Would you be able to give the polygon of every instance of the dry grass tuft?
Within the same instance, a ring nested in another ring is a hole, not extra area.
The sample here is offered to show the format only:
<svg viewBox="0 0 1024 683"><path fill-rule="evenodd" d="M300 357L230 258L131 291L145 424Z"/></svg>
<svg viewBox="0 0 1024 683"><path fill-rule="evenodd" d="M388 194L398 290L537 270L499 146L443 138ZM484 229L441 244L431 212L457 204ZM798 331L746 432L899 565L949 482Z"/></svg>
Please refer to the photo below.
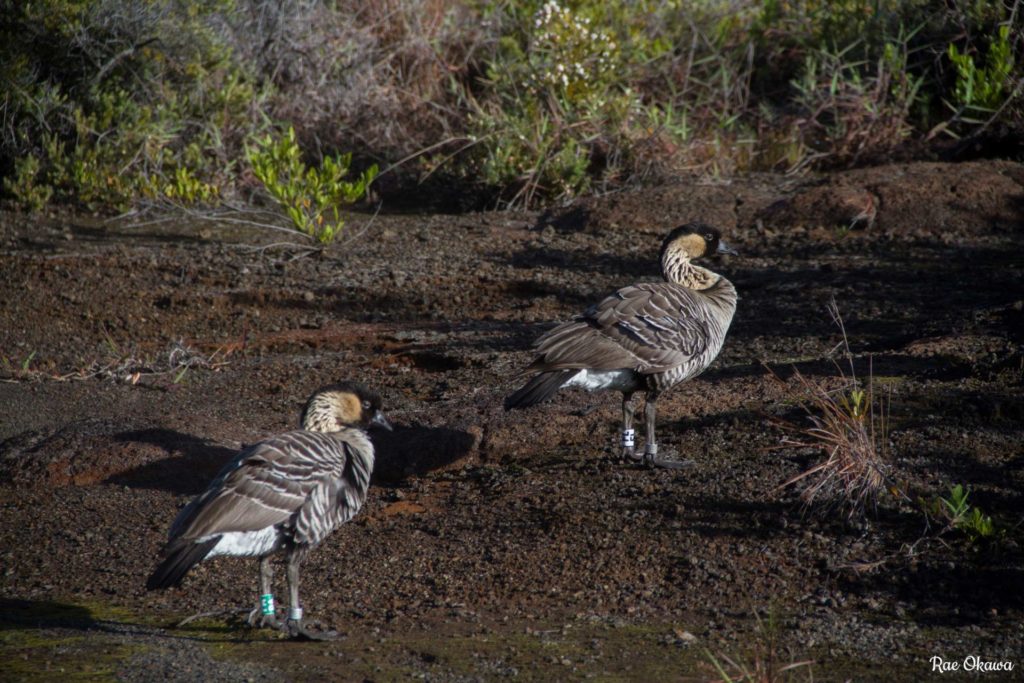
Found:
<svg viewBox="0 0 1024 683"><path fill-rule="evenodd" d="M811 423L810 427L788 423L782 424L787 433L783 440L783 447L812 449L824 453L825 458L807 470L787 480L780 488L802 484L801 498L807 506L819 506L828 509L845 509L848 517L855 518L876 505L879 495L886 490L890 458L888 440L889 395L879 396L876 392L871 368L865 381L859 380L856 375L844 325L834 300L829 307L829 311L842 333L843 340L840 346L849 366L849 374L837 364L840 380L839 388L830 389L805 377L798 371L793 372L797 387L794 398L800 401Z"/></svg>
<svg viewBox="0 0 1024 683"><path fill-rule="evenodd" d="M807 659L795 662L791 656L785 661L779 639L780 627L773 611L765 621L755 613L757 628L749 658L735 657L720 653L717 657L705 648L704 654L714 672L714 677L707 679L710 683L787 683L799 680L813 681L813 660Z"/></svg>
<svg viewBox="0 0 1024 683"><path fill-rule="evenodd" d="M812 664L811 660L791 663L781 666L774 666L769 662L759 658L754 660L753 664L734 659L726 655L720 655L721 660L708 653L708 657L720 678L711 679L713 683L778 683L792 681L799 674L801 669L808 667ZM809 672L806 680L813 680Z"/></svg>

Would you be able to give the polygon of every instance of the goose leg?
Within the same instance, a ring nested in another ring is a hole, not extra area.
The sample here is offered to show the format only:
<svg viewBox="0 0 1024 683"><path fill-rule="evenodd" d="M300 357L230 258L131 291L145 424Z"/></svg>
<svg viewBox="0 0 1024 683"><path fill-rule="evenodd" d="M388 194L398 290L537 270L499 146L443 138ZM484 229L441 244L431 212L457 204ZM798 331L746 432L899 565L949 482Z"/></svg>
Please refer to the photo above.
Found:
<svg viewBox="0 0 1024 683"><path fill-rule="evenodd" d="M270 556L260 557L259 568L260 604L249 613L248 624L253 627L260 627L281 628L276 618L272 592L272 581L273 571Z"/></svg>
<svg viewBox="0 0 1024 683"><path fill-rule="evenodd" d="M643 462L649 467L657 467L669 469L681 469L694 465L693 461L689 460L683 461L658 458L658 448L655 435L656 411L656 402L660 392L652 390L647 393L645 405L646 435L646 442Z"/></svg>
<svg viewBox="0 0 1024 683"><path fill-rule="evenodd" d="M302 623L303 612L299 599L299 568L305 553L298 549L293 549L288 552L286 573L289 593L289 614L286 624L289 635L296 640L329 640L337 634L327 632L309 632Z"/></svg>
<svg viewBox="0 0 1024 683"><path fill-rule="evenodd" d="M227 616L232 617L239 614L247 614L246 622L250 627L257 628L265 627L276 628L281 628L273 613L273 598L271 592L272 570L269 557L264 557L260 559L259 572L259 579L261 594L259 603L254 609L243 608L211 611L194 614L177 623L176 627L181 628L194 621L205 618ZM264 608L265 603L270 606L271 614L266 614Z"/></svg>
<svg viewBox="0 0 1024 683"><path fill-rule="evenodd" d="M621 438L621 459L626 460L637 460L635 453L635 431L633 427L635 408L632 400L634 396L632 392L623 392L622 411L623 419Z"/></svg>

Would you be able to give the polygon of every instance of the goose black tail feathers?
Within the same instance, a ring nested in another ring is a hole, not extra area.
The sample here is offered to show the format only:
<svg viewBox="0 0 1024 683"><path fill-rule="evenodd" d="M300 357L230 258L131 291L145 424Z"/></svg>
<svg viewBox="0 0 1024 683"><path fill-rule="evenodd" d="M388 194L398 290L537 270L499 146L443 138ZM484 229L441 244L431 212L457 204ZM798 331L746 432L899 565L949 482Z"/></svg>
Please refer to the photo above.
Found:
<svg viewBox="0 0 1024 683"><path fill-rule="evenodd" d="M557 370L555 371L542 372L534 376L521 388L507 397L504 402L505 410L525 408L550 399L564 384L576 370Z"/></svg>
<svg viewBox="0 0 1024 683"><path fill-rule="evenodd" d="M165 589L180 584L184 577L192 567L203 560L221 538L217 536L201 542L186 540L175 540L167 548L164 559L149 578L146 585L147 590Z"/></svg>

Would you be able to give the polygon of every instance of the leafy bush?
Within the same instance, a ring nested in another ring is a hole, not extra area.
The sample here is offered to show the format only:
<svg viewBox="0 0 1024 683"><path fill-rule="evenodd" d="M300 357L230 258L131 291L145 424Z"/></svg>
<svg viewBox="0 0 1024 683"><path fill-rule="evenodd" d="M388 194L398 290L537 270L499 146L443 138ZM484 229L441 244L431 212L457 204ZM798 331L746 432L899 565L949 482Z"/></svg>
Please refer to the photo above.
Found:
<svg viewBox="0 0 1024 683"><path fill-rule="evenodd" d="M286 135L276 140L269 135L258 141L257 147L248 151L248 157L255 175L263 184L269 194L285 211L296 229L324 244L330 243L344 224L338 211L342 206L356 202L364 196L378 172L377 166L373 165L363 172L357 180L350 182L344 180L351 164L351 154L334 157L325 157L320 168L307 167L301 159L301 152L296 142L294 128L289 128Z"/></svg>
<svg viewBox="0 0 1024 683"><path fill-rule="evenodd" d="M957 78L954 92L957 104L967 107L972 106L994 110L1004 99L1014 66L1014 59L1011 49L1009 37L1009 26L1004 25L999 28L998 35L989 45L985 67L978 68L970 54L961 53L953 42L949 46L949 56L957 71Z"/></svg>
<svg viewBox="0 0 1024 683"><path fill-rule="evenodd" d="M124 208L142 196L170 196L183 201L209 201L234 180L231 160L245 137L263 124L253 107L263 98L250 75L235 60L212 27L217 14L231 5L223 0L155 1L84 0L44 0L8 5L6 20L0 26L0 61L9 66L0 73L4 124L0 139L0 172L17 180L4 184L7 191L25 204L36 207L43 195L76 200L90 207Z"/></svg>
<svg viewBox="0 0 1024 683"><path fill-rule="evenodd" d="M865 153L878 153L890 150L906 140L912 130L911 113L919 103L922 79L913 77L907 70L908 36L902 35L885 45L880 56L871 64L851 61L850 54L857 44L850 45L842 52L816 51L806 56L802 73L792 84L795 91L794 103L805 113L799 128L807 147L823 154L829 154L844 162L856 161Z"/></svg>
<svg viewBox="0 0 1024 683"><path fill-rule="evenodd" d="M294 124L302 141L317 139L319 146L332 150L353 150L358 158L396 161L463 137L466 111L460 108L463 85L474 77L487 42L495 40L492 27L481 23L476 0L457 2L441 0L400 0L312 2L269 0L234 0L235 11L224 15L225 38L237 59L260 75L272 90L267 106L273 121Z"/></svg>
<svg viewBox="0 0 1024 683"><path fill-rule="evenodd" d="M945 521L947 528L961 531L973 545L981 542L997 539L1003 535L1003 530L999 529L991 517L985 514L977 507L969 504L970 489L960 484L949 486L949 498L937 496L929 503L920 502L926 513L935 518Z"/></svg>
<svg viewBox="0 0 1024 683"><path fill-rule="evenodd" d="M522 204L556 200L679 172L725 175L753 170L787 170L881 159L909 140L971 135L995 123L1017 132L1024 127L1022 51L1024 47L1024 12L982 0L937 5L926 0L769 0L708 0L698 3L645 0L529 0L518 2L411 0L312 2L265 0L35 0L4 4L0 24L0 166L5 194L34 209L53 201L75 201L97 208L122 208L142 198L208 203L231 197L249 181L244 152L272 126L296 128L298 141L316 141L317 150L347 150L388 167L388 185L396 194L427 178L457 177L448 187Z"/></svg>
<svg viewBox="0 0 1024 683"><path fill-rule="evenodd" d="M504 189L505 200L531 204L535 199L569 197L588 191L595 183L615 182L635 167L634 150L654 132L647 124L663 115L661 106L644 104L638 85L645 62L665 56L670 50L669 43L646 32L663 13L661 3L588 0L569 4L550 0L544 3L530 2L515 6L494 21L504 28L497 47L488 61L479 96L469 97L468 129L477 146L459 160L467 176L483 178L484 183Z"/></svg>
<svg viewBox="0 0 1024 683"><path fill-rule="evenodd" d="M53 194L53 189L51 185L44 183L40 183L38 177L40 172L41 164L38 157L33 154L28 154L15 161L14 175L3 180L3 189L12 196L26 208L36 211L41 210L50 200Z"/></svg>

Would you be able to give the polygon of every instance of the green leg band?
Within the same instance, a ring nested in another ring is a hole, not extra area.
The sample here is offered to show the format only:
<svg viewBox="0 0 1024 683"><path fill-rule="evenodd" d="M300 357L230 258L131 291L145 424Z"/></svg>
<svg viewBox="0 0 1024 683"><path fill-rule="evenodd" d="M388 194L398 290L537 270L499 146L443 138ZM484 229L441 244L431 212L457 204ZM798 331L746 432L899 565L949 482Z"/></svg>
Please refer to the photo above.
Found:
<svg viewBox="0 0 1024 683"><path fill-rule="evenodd" d="M274 599L272 594L263 594L260 598L260 602L263 615L269 616L273 616L275 613Z"/></svg>

